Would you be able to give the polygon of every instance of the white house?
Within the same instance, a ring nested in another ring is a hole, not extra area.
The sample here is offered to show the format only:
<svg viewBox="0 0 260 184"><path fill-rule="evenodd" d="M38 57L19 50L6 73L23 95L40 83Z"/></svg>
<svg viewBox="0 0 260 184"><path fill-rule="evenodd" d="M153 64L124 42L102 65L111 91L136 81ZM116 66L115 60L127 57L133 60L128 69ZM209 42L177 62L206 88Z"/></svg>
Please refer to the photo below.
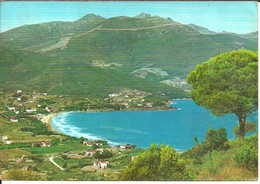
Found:
<svg viewBox="0 0 260 184"><path fill-rule="evenodd" d="M2 136L2 141L4 141L8 140L8 137L6 136Z"/></svg>
<svg viewBox="0 0 260 184"><path fill-rule="evenodd" d="M103 146L103 144L101 143L94 143L98 146Z"/></svg>
<svg viewBox="0 0 260 184"><path fill-rule="evenodd" d="M108 101L110 99L108 98L104 98L103 101Z"/></svg>
<svg viewBox="0 0 260 184"><path fill-rule="evenodd" d="M146 107L150 107L151 108L152 107L152 103L148 103L147 102Z"/></svg>
<svg viewBox="0 0 260 184"><path fill-rule="evenodd" d="M16 94L17 93L22 93L22 90L17 90Z"/></svg>
<svg viewBox="0 0 260 184"><path fill-rule="evenodd" d="M103 169L107 168L107 166L109 163L109 161L101 161L100 164L101 169Z"/></svg>
<svg viewBox="0 0 260 184"><path fill-rule="evenodd" d="M109 161L97 161L99 162L94 162L93 166L94 166L95 169L103 169L107 168L107 166L109 163Z"/></svg>
<svg viewBox="0 0 260 184"><path fill-rule="evenodd" d="M87 140L85 140L84 142L83 140L83 145L90 146L92 146L92 142Z"/></svg>
<svg viewBox="0 0 260 184"><path fill-rule="evenodd" d="M17 114L18 114L21 112L19 111L14 112Z"/></svg>
<svg viewBox="0 0 260 184"><path fill-rule="evenodd" d="M47 93L42 93L42 95L47 96Z"/></svg>
<svg viewBox="0 0 260 184"><path fill-rule="evenodd" d="M15 107L10 107L8 108L10 111L15 110Z"/></svg>
<svg viewBox="0 0 260 184"><path fill-rule="evenodd" d="M35 112L37 111L34 109L26 109L27 114L28 113Z"/></svg>
<svg viewBox="0 0 260 184"><path fill-rule="evenodd" d="M17 123L18 121L19 120L14 117L10 117L10 121L15 122Z"/></svg>
<svg viewBox="0 0 260 184"><path fill-rule="evenodd" d="M36 146L39 147L50 147L52 145L48 142L42 142L40 143L36 143Z"/></svg>
<svg viewBox="0 0 260 184"><path fill-rule="evenodd" d="M49 107L45 107L45 110L48 112L52 111L51 110Z"/></svg>
<svg viewBox="0 0 260 184"><path fill-rule="evenodd" d="M120 94L112 93L114 94L109 94L109 97L118 97L119 95Z"/></svg>
<svg viewBox="0 0 260 184"><path fill-rule="evenodd" d="M8 140L4 143L9 145L13 143L13 141L9 140Z"/></svg>
<svg viewBox="0 0 260 184"><path fill-rule="evenodd" d="M18 99L17 97L17 101L21 101L21 100L20 96Z"/></svg>
<svg viewBox="0 0 260 184"><path fill-rule="evenodd" d="M130 145L121 145L120 148L124 149L131 148L133 147Z"/></svg>

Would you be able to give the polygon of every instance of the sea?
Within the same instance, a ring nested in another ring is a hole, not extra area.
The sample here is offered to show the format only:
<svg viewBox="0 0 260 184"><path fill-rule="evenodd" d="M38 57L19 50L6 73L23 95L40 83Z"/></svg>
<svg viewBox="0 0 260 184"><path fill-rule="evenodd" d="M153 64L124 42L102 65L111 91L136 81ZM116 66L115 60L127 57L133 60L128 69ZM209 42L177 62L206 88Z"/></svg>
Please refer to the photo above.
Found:
<svg viewBox="0 0 260 184"><path fill-rule="evenodd" d="M103 112L85 113L87 112L68 112L62 113L52 119L51 122L56 130L64 134L76 137L83 137L92 140L102 139L108 141L109 144L116 145L130 144L135 145L140 148L148 148L153 143L160 145L162 143L167 145L174 146L177 151L184 151L189 149L194 146L194 142L193 137L197 137L200 142L203 142L207 131L210 127L216 130L222 127L227 130L227 135L229 139L233 139L236 137L232 134L232 130L238 123L238 118L232 114L225 115L220 117L212 115L210 111L202 107L197 105L191 100L174 100L175 103L171 106L178 108L178 110L154 111L125 111ZM248 117L247 116L247 121L254 121L257 125L257 131L245 135L248 136L258 132L258 112L255 112Z"/></svg>

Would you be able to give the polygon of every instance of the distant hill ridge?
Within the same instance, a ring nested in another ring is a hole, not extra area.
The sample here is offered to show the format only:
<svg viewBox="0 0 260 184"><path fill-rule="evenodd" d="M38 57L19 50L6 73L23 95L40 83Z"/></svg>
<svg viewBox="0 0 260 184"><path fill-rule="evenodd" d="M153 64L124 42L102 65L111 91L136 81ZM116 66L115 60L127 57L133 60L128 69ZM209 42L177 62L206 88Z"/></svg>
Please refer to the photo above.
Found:
<svg viewBox="0 0 260 184"><path fill-rule="evenodd" d="M156 91L160 88L168 92L174 89L175 93L181 94L180 91L165 85L158 83L176 77L185 78L196 65L224 52L241 49L257 50L257 32L246 34L224 33L216 33L200 26L192 24L185 25L174 21L170 18L163 18L157 15L153 16L145 12L133 17L121 16L109 18L105 18L94 14L88 14L81 18L72 22L65 22L59 21L23 26L1 33L0 38L2 48L0 58L2 75L0 81L3 88L7 86L31 86L44 86L43 88L52 91L57 91L56 86L58 84L60 90L72 93L81 93L86 91L96 93L102 95L102 89L110 93L114 89L128 88L135 89L148 89L151 91ZM6 74L6 67L12 75Z"/></svg>

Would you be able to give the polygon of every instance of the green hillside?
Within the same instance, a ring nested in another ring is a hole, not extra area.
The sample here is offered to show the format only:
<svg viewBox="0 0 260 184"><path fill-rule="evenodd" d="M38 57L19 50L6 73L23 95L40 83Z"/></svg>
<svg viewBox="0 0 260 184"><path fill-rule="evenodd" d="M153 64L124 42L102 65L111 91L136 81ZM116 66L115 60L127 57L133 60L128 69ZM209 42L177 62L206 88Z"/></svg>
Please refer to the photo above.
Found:
<svg viewBox="0 0 260 184"><path fill-rule="evenodd" d="M241 36L223 34L211 35L205 35L201 34L196 31L184 26L180 24L169 26L153 29L147 29L135 31L121 31L99 30L71 39L66 48L62 50L58 49L49 52L51 55L65 58L90 62L94 60L101 60L105 62L114 62L124 64L129 70L133 70L146 64L152 63L169 73L173 75L177 75L186 77L189 72L198 64L209 59L209 58L221 53L242 48L243 47L252 50L256 50L256 42L239 37ZM105 27L114 27L113 22L111 25ZM126 18L127 21L130 18Z"/></svg>
<svg viewBox="0 0 260 184"><path fill-rule="evenodd" d="M164 80L169 80L175 77L186 78L190 71L197 65L221 53L229 51L243 48L251 50L257 50L257 36L255 33L242 35L227 33L203 34L197 29L176 22L169 18L164 18L143 13L134 17L129 17L123 16L106 19L100 16L92 14L88 14L80 19L73 22L64 22L58 21L46 23L22 26L0 34L1 45L6 48L1 47L1 88L8 89L20 87L21 88L48 90L57 93L91 94L100 95L123 88L146 90L153 92L163 91L167 93L178 94L177 96L182 97L184 93L180 90L158 83ZM200 30L208 30L205 28L199 27ZM134 76L143 77L138 78Z"/></svg>
<svg viewBox="0 0 260 184"><path fill-rule="evenodd" d="M25 51L20 51L8 50L4 48L1 48L0 53L0 62L1 66L0 70L0 79L1 83L0 88L9 91L14 91L18 89L29 90L33 91L34 90L44 91L55 94L65 94L84 95L90 97L104 97L111 93L121 89L136 89L143 90L157 94L159 92L164 92L168 97L175 98L184 97L188 94L179 89L173 88L164 84L146 80L135 77L123 71L106 68L93 67L87 63L79 62L72 62L65 60L57 60L54 58L48 56L36 54Z"/></svg>

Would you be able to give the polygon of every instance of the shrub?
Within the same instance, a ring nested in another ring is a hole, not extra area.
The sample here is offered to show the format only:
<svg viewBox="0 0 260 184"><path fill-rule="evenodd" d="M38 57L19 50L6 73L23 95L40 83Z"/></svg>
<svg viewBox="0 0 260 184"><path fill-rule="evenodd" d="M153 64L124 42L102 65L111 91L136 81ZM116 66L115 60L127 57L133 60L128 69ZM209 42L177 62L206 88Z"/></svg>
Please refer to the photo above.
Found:
<svg viewBox="0 0 260 184"><path fill-rule="evenodd" d="M227 136L226 130L223 128L219 128L216 132L214 129L210 128L207 133L205 141L203 144L206 145L207 149L210 150L220 150L227 149L228 147L226 142L227 142L228 141ZM225 144L226 143L226 146L224 146Z"/></svg>
<svg viewBox="0 0 260 184"><path fill-rule="evenodd" d="M51 145L53 146L57 146L59 143L60 142L58 138L53 138L51 141Z"/></svg>
<svg viewBox="0 0 260 184"><path fill-rule="evenodd" d="M63 168L66 168L67 166L67 162L64 162L62 165Z"/></svg>
<svg viewBox="0 0 260 184"><path fill-rule="evenodd" d="M258 167L258 151L251 146L246 146L245 148L240 151L241 152L236 153L234 158L237 164L241 167L248 169L250 171L256 171Z"/></svg>
<svg viewBox="0 0 260 184"><path fill-rule="evenodd" d="M61 158L64 160L68 159L68 156L66 155L61 155Z"/></svg>
<svg viewBox="0 0 260 184"><path fill-rule="evenodd" d="M188 173L182 159L180 159L174 148L169 146L161 145L161 148L156 145L152 144L149 149L144 152L137 157L130 164L121 174L120 177L121 180L147 181L166 180L192 180L192 174Z"/></svg>

